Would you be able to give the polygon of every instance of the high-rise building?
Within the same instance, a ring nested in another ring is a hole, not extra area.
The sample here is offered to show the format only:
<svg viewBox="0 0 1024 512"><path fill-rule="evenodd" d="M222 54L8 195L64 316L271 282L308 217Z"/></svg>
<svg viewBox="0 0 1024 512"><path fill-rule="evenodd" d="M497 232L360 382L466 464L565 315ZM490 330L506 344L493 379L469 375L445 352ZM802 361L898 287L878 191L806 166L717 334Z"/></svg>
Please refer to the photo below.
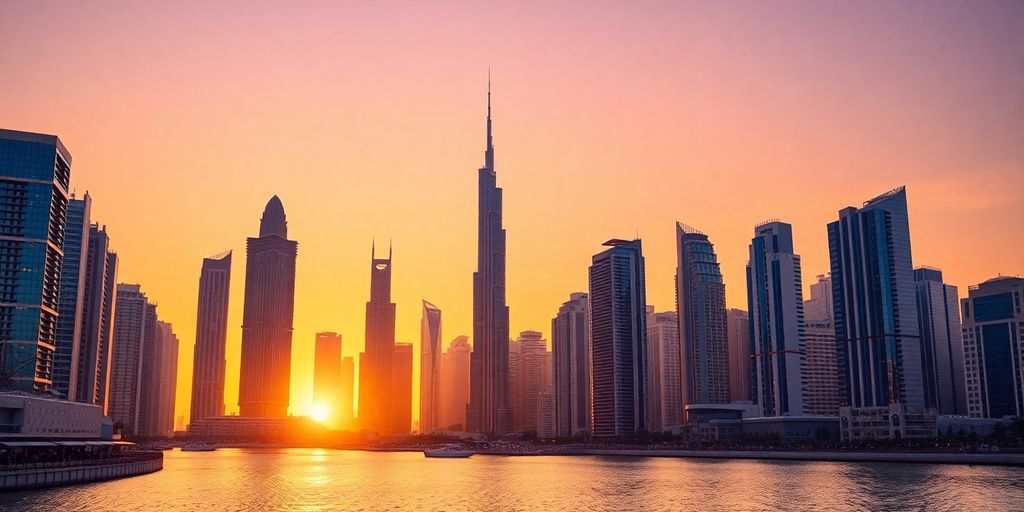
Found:
<svg viewBox="0 0 1024 512"><path fill-rule="evenodd" d="M56 136L0 129L0 223L0 254L5 255L0 271L0 368L0 389L50 390L57 330L59 286L69 194L71 155Z"/></svg>
<svg viewBox="0 0 1024 512"><path fill-rule="evenodd" d="M341 365L342 361L342 340L341 335L335 332L316 333L314 351L313 396L314 406L325 410L327 417L327 425L338 429L341 417L341 409L340 396L342 373Z"/></svg>
<svg viewBox="0 0 1024 512"><path fill-rule="evenodd" d="M727 334L729 349L729 373L731 401L736 402L751 401L751 384L752 380L750 350L749 342L750 336L750 319L748 311L732 308L726 311L727 325Z"/></svg>
<svg viewBox="0 0 1024 512"><path fill-rule="evenodd" d="M562 305L552 323L553 391L553 418L556 437L569 437L590 432L591 424L590 323L588 294L581 292L571 293L569 300Z"/></svg>
<svg viewBox="0 0 1024 512"><path fill-rule="evenodd" d="M1024 361L1021 357L1024 349L1024 278L999 276L969 288L967 297L961 301L963 324L963 334L968 413L970 417L993 418L1016 417L1024 416Z"/></svg>
<svg viewBox="0 0 1024 512"><path fill-rule="evenodd" d="M472 355L470 403L467 412L468 431L480 432L500 435L509 432L512 428L508 400L509 377L508 372L509 310L506 304L505 253L506 234L502 224L502 190L496 186L491 124L490 84L488 84L486 131L486 147L483 167L478 170L478 265L473 277L474 307L473 311L474 347Z"/></svg>
<svg viewBox="0 0 1024 512"><path fill-rule="evenodd" d="M355 428L354 393L355 373L353 357L350 356L342 358L340 370L340 380L339 397L340 411L338 415L339 419L339 425L341 429L350 430Z"/></svg>
<svg viewBox="0 0 1024 512"><path fill-rule="evenodd" d="M81 348L81 335L89 241L91 200L87 192L82 199L76 199L73 194L68 203L66 227L62 249L63 253L58 302L58 314L56 326L56 349L54 355L52 383L51 390L59 396L74 400L77 395L79 353Z"/></svg>
<svg viewBox="0 0 1024 512"><path fill-rule="evenodd" d="M708 236L687 225L677 222L676 227L677 254L676 291L677 313L679 317L682 361L681 366L683 404L711 404L730 403L729 357L725 301L725 288L716 254Z"/></svg>
<svg viewBox="0 0 1024 512"><path fill-rule="evenodd" d="M656 313L653 306L647 306L647 326L648 414L649 430L653 432L661 432L683 423L683 407L681 398L680 345L677 314L673 311Z"/></svg>
<svg viewBox="0 0 1024 512"><path fill-rule="evenodd" d="M757 225L749 249L749 260L746 268L747 294L751 329L750 352L752 356L751 368L754 378L751 384L752 399L761 416L801 416L805 413L806 391L806 356L804 348L804 329L802 283L800 257L794 253L792 226L784 222L773 221Z"/></svg>
<svg viewBox="0 0 1024 512"><path fill-rule="evenodd" d="M224 415L225 404L224 399L226 359L225 354L232 254L230 250L223 253L204 259L201 268L199 284L195 346L194 351L190 417L193 422L209 417Z"/></svg>
<svg viewBox="0 0 1024 512"><path fill-rule="evenodd" d="M862 208L847 207L839 212L839 219L828 225L840 394L842 405L852 407L887 407L891 404L902 404L912 411L923 411L925 407L919 334L906 194L903 186L865 202Z"/></svg>
<svg viewBox="0 0 1024 512"><path fill-rule="evenodd" d="M363 428L375 433L386 433L399 423L396 418L396 398L393 392L398 386L394 383L395 329L396 305L391 302L391 280L392 258L390 248L387 259L375 257L375 248L371 249L371 282L370 299L366 304L365 344L364 357L360 362L359 389L359 420Z"/></svg>
<svg viewBox="0 0 1024 512"><path fill-rule="evenodd" d="M419 429L420 433L430 433L444 426L441 422L441 361L442 352L441 339L441 310L424 299L421 323L421 339L420 346L421 350L420 367L420 402Z"/></svg>
<svg viewBox="0 0 1024 512"><path fill-rule="evenodd" d="M941 270L920 266L914 273L921 344L923 381L926 408L947 415L967 415L964 364L964 350L957 287L944 283Z"/></svg>
<svg viewBox="0 0 1024 512"><path fill-rule="evenodd" d="M392 380L393 384L393 409L392 419L393 425L390 430L395 433L409 433L412 429L412 398L413 376L413 347L411 343L395 343L394 348L393 367L394 375Z"/></svg>
<svg viewBox="0 0 1024 512"><path fill-rule="evenodd" d="M472 350L468 336L458 336L450 344L442 359L442 399L444 406L442 426L446 429L461 431L466 429L466 414L469 401L471 356Z"/></svg>
<svg viewBox="0 0 1024 512"><path fill-rule="evenodd" d="M546 341L540 331L522 331L517 339L510 345L510 385L510 395L513 421L513 431L518 432L538 432L538 400L540 395L549 391L551 383L551 352L547 350ZM511 364L515 357L515 365Z"/></svg>
<svg viewBox="0 0 1024 512"><path fill-rule="evenodd" d="M175 428L175 417L177 374L179 341L170 324L162 321L158 323L159 335L159 369L157 385L158 389L158 424L156 435L167 437L173 436Z"/></svg>
<svg viewBox="0 0 1024 512"><path fill-rule="evenodd" d="M648 430L647 415L647 345L645 275L641 241L609 240L604 245L610 248L594 256L589 271L589 292L591 315L593 434L600 437L631 436Z"/></svg>
<svg viewBox="0 0 1024 512"><path fill-rule="evenodd" d="M142 435L151 435L156 424L153 418L154 404L158 405L160 397L152 392L153 372L152 366L158 334L156 306L150 302L138 284L118 284L116 290L116 319L114 323L109 385L108 409L110 418L123 433Z"/></svg>
<svg viewBox="0 0 1024 512"><path fill-rule="evenodd" d="M812 415L837 415L839 406L838 373L836 358L836 340L833 322L832 293L831 278L825 275L817 275L817 282L810 285L810 299L804 301L805 334L804 343L806 358L807 392L806 413Z"/></svg>
<svg viewBox="0 0 1024 512"><path fill-rule="evenodd" d="M89 243L85 260L86 271L82 286L84 287L80 344L78 355L76 401L99 405L104 408L104 413L108 414L108 403L111 364L113 349L113 330L116 308L116 291L118 260L117 255L110 251L110 241L105 227L94 224L90 226Z"/></svg>
<svg viewBox="0 0 1024 512"><path fill-rule="evenodd" d="M267 204L261 218L259 238L248 237L242 336L239 398L240 416L286 417L289 402L291 346L292 340L297 242L287 239L287 224L282 202L274 195Z"/></svg>

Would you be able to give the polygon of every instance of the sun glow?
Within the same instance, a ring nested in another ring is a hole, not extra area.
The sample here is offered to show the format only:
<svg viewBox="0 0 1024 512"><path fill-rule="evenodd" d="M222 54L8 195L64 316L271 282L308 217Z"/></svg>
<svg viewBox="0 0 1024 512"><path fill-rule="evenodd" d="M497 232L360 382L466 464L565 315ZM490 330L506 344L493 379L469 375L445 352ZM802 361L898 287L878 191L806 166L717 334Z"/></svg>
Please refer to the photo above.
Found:
<svg viewBox="0 0 1024 512"><path fill-rule="evenodd" d="M330 415L330 409L326 404L318 403L314 404L309 414L311 418L315 421L319 423L325 423L329 419Z"/></svg>

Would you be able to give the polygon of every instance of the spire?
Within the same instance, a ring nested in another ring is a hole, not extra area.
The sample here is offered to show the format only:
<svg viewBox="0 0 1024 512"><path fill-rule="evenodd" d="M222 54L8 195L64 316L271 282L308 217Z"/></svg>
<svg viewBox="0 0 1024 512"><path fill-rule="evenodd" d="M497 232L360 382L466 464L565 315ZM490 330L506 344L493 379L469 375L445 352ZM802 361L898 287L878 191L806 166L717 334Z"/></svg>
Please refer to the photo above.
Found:
<svg viewBox="0 0 1024 512"><path fill-rule="evenodd" d="M492 137L491 101L491 88L490 69L488 69L487 96L487 107L486 130L486 142L485 161L484 168L493 170L494 166L494 151Z"/></svg>
<svg viewBox="0 0 1024 512"><path fill-rule="evenodd" d="M280 199L275 195L268 201L261 219L260 230L260 237L275 235L281 236L283 238L287 238L287 225L285 213Z"/></svg>

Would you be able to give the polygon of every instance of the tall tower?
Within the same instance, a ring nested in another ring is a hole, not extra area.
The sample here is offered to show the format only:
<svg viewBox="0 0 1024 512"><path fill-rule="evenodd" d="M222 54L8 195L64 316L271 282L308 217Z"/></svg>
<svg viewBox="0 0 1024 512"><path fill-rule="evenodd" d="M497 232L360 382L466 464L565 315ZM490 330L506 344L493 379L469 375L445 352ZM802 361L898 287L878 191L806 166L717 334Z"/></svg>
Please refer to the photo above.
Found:
<svg viewBox="0 0 1024 512"><path fill-rule="evenodd" d="M575 292L570 295L569 300L562 305L552 322L553 392L553 417L556 436L566 438L590 431L591 415L591 390L590 353L591 349L590 328L590 311L588 295L582 292Z"/></svg>
<svg viewBox="0 0 1024 512"><path fill-rule="evenodd" d="M424 299L421 323L420 390L420 401L419 432L428 434L444 426L441 422L441 359L442 352L441 341L441 310Z"/></svg>
<svg viewBox="0 0 1024 512"><path fill-rule="evenodd" d="M242 336L239 397L240 416L255 416L282 417L287 414L289 399L291 347L292 340L297 242L287 239L287 224L282 202L274 195L267 204L261 220L259 238L247 238L247 255Z"/></svg>
<svg viewBox="0 0 1024 512"><path fill-rule="evenodd" d="M203 260L200 276L193 370L191 409L190 420L194 422L205 418L224 415L225 357L228 307L232 254L230 250Z"/></svg>
<svg viewBox="0 0 1024 512"><path fill-rule="evenodd" d="M941 270L925 267L914 269L915 284L921 341L923 379L926 407L940 414L966 415L968 411L965 386L964 351L957 287L944 283Z"/></svg>
<svg viewBox="0 0 1024 512"><path fill-rule="evenodd" d="M362 427L371 432L382 433L390 432L393 425L393 375L395 347L395 327L396 305L391 302L391 281L392 257L390 249L387 258L376 259L374 246L371 250L371 284L370 299L366 304L366 323L364 355L360 361L359 408L359 419Z"/></svg>
<svg viewBox="0 0 1024 512"><path fill-rule="evenodd" d="M511 431L511 417L508 407L508 364L509 310L506 304L505 255L506 234L502 222L502 190L496 186L492 134L490 81L488 81L485 161L478 174L478 266L473 278L474 318L473 329L474 349L472 354L470 403L467 410L467 430L500 435Z"/></svg>
<svg viewBox="0 0 1024 512"><path fill-rule="evenodd" d="M314 352L313 393L313 400L316 407L326 408L327 414L327 424L333 428L339 428L342 412L342 407L340 394L342 385L342 336L335 332L321 332L316 334Z"/></svg>
<svg viewBox="0 0 1024 512"><path fill-rule="evenodd" d="M82 199L71 198L68 203L65 235L62 249L64 254L59 288L58 315L56 326L56 347L53 366L52 391L69 400L76 399L82 332L82 322L89 241L91 200L87 192Z"/></svg>
<svg viewBox="0 0 1024 512"><path fill-rule="evenodd" d="M85 276L81 285L84 290L80 347L78 354L77 386L75 400L102 406L106 415L109 394L110 370L113 348L113 329L116 300L116 287L118 259L116 253L110 252L110 241L106 228L93 223L90 227L87 255L83 256L86 269Z"/></svg>
<svg viewBox="0 0 1024 512"><path fill-rule="evenodd" d="M1020 306L1024 298L1024 278L999 276L968 288L968 296L961 300L968 415L974 418L994 418L1017 417L1024 415L1024 363L1019 356L1024 350L1024 315Z"/></svg>

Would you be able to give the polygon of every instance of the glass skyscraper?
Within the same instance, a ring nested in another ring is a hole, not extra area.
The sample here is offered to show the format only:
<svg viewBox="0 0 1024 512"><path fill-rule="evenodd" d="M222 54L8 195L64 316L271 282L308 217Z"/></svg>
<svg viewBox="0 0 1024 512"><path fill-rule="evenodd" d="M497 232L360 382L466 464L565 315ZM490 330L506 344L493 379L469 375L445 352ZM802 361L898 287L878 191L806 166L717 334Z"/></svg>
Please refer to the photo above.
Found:
<svg viewBox="0 0 1024 512"><path fill-rule="evenodd" d="M955 286L944 283L941 270L923 267L914 270L922 353L922 370L926 407L940 414L967 415L964 369L964 351L958 300L958 291Z"/></svg>
<svg viewBox="0 0 1024 512"><path fill-rule="evenodd" d="M559 437L569 437L590 431L591 387L590 360L589 302L587 293L577 292L571 294L569 300L561 306L556 317L552 320L553 414L555 434Z"/></svg>
<svg viewBox="0 0 1024 512"><path fill-rule="evenodd" d="M86 277L90 228L90 218L91 200L87 192L82 199L71 198L68 203L67 218L64 242L62 249L64 254L59 288L56 349L54 359L52 383L52 391L65 398L72 400L76 399L79 367L78 362L82 338L82 321L86 284Z"/></svg>
<svg viewBox="0 0 1024 512"><path fill-rule="evenodd" d="M972 417L995 418L1024 416L1024 364L1022 357L1024 350L1024 279L1017 277L996 277L968 289L968 297L961 301L968 415Z"/></svg>
<svg viewBox="0 0 1024 512"><path fill-rule="evenodd" d="M69 195L71 155L56 136L0 129L0 217L0 389L12 388L50 390L57 339L57 329L59 284L63 255L63 245Z"/></svg>

